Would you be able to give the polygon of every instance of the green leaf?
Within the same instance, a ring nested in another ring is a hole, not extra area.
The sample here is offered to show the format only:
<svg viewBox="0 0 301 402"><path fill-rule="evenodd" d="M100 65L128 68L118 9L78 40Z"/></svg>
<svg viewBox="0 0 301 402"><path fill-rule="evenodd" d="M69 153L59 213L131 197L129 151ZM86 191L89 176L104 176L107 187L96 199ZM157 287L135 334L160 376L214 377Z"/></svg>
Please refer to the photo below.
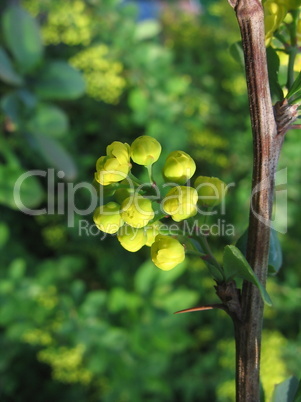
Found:
<svg viewBox="0 0 301 402"><path fill-rule="evenodd" d="M56 100L75 99L81 96L85 90L85 83L80 72L64 61L55 61L47 64L41 71L34 85L38 96L43 99L52 99Z"/></svg>
<svg viewBox="0 0 301 402"><path fill-rule="evenodd" d="M244 256L238 248L232 245L224 247L223 265L226 281L226 282L230 281L236 277L239 277L252 283L257 286L259 290L263 300L267 305L271 306L272 304L271 300L266 290L263 286L245 258Z"/></svg>
<svg viewBox="0 0 301 402"><path fill-rule="evenodd" d="M297 77L289 91L286 96L286 99L288 99L297 93L301 88L301 72L300 72Z"/></svg>
<svg viewBox="0 0 301 402"><path fill-rule="evenodd" d="M43 52L43 47L39 27L33 17L22 8L18 6L12 6L7 8L3 15L2 19L3 33L5 42L8 48L11 52L22 70L25 72L31 71L41 60Z"/></svg>
<svg viewBox="0 0 301 402"><path fill-rule="evenodd" d="M210 273L210 274L214 279L217 283L222 283L224 280L224 278L221 273L218 269L218 268L211 264L206 261L205 262L207 267Z"/></svg>
<svg viewBox="0 0 301 402"><path fill-rule="evenodd" d="M268 47L266 51L267 53L267 63L268 67L269 83L272 97L274 101L281 100L283 99L283 92L278 80L279 74L280 60L278 55L274 48L270 47Z"/></svg>
<svg viewBox="0 0 301 402"><path fill-rule="evenodd" d="M9 165L0 165L0 203L14 209L19 209L20 205L18 202L18 198L23 205L27 208L33 208L39 205L42 200L44 195L43 190L36 176L29 176L19 180L19 184L20 192L17 191L17 199L14 195L14 190L16 182L20 178L22 174L26 173L20 167Z"/></svg>
<svg viewBox="0 0 301 402"><path fill-rule="evenodd" d="M239 41L232 44L229 49L231 55L234 60L244 68L245 64L242 43L243 42Z"/></svg>
<svg viewBox="0 0 301 402"><path fill-rule="evenodd" d="M2 96L1 102L0 104L3 111L16 126L19 126L22 114L22 104L17 92L18 91L14 91L9 93L3 97Z"/></svg>
<svg viewBox="0 0 301 402"><path fill-rule="evenodd" d="M271 228L270 235L269 260L268 259L269 270L269 274L277 274L280 269L282 265L283 261L282 250L280 242L278 238L277 232ZM243 234L237 241L236 246L243 254L246 258L247 243L248 237L248 228Z"/></svg>
<svg viewBox="0 0 301 402"><path fill-rule="evenodd" d="M295 399L299 384L299 380L295 377L292 376L286 380L281 383L276 385L274 391L272 398L272 402L293 402Z"/></svg>
<svg viewBox="0 0 301 402"><path fill-rule="evenodd" d="M28 91L24 89L18 89L20 90L13 91L2 97L0 104L1 108L4 112L17 127L24 127L24 121L27 120L27 112L30 112L35 106L37 101L34 95Z"/></svg>
<svg viewBox="0 0 301 402"><path fill-rule="evenodd" d="M23 84L23 80L21 76L15 71L11 61L8 55L2 47L0 47L0 79L2 79L5 83L14 85L18 86Z"/></svg>
<svg viewBox="0 0 301 402"><path fill-rule="evenodd" d="M33 141L34 147L38 149L38 150L49 164L53 167L64 172L66 180L74 180L77 175L77 169L75 164L70 154L55 140L46 136L35 133L31 133L30 137Z"/></svg>
<svg viewBox="0 0 301 402"><path fill-rule="evenodd" d="M68 118L66 114L60 109L50 104L44 104L40 103L34 111L33 115L29 118L26 127L29 132L35 133L39 133L55 137L59 137L66 133L68 129Z"/></svg>

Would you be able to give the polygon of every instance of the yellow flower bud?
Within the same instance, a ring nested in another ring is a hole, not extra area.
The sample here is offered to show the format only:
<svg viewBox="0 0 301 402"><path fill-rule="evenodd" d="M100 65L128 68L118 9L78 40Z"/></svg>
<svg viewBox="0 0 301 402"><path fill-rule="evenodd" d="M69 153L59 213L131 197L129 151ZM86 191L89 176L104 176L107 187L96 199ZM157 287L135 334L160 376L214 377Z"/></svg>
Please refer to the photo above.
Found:
<svg viewBox="0 0 301 402"><path fill-rule="evenodd" d="M152 164L157 161L161 153L161 146L159 142L155 138L148 136L141 136L134 140L131 146L131 157L134 162L140 165L148 166Z"/></svg>
<svg viewBox="0 0 301 402"><path fill-rule="evenodd" d="M197 205L198 197L197 192L194 188L190 187L182 186L178 186L173 188L168 192L163 201L163 208L166 213L171 216L174 221L178 222L193 216L197 213Z"/></svg>
<svg viewBox="0 0 301 402"><path fill-rule="evenodd" d="M177 240L166 235L156 235L155 241L151 247L151 256L152 260L157 267L165 271L170 270L185 260L185 250L182 244Z"/></svg>
<svg viewBox="0 0 301 402"><path fill-rule="evenodd" d="M154 242L157 235L160 234L160 228L162 225L162 223L160 222L155 222L155 223L151 225L147 225L144 229L146 234L146 246L150 247Z"/></svg>
<svg viewBox="0 0 301 402"><path fill-rule="evenodd" d="M174 151L169 154L166 160L163 170L163 174L165 181L174 182L178 184L186 184L187 180L191 178L195 172L196 168L196 165L193 159L186 153L182 151Z"/></svg>
<svg viewBox="0 0 301 402"><path fill-rule="evenodd" d="M134 186L130 186L129 181L127 180L123 180L120 184L122 188L117 188L117 189L114 194L114 197L119 204L123 204L121 203L127 198L133 195L135 191Z"/></svg>
<svg viewBox="0 0 301 402"><path fill-rule="evenodd" d="M222 201L225 196L227 188L225 183L218 178L212 177L199 176L195 181L194 185L197 191L198 195L198 204L202 206L213 207L219 205Z"/></svg>
<svg viewBox="0 0 301 402"><path fill-rule="evenodd" d="M113 183L118 182L126 178L131 167L130 163L126 163L122 164L119 162L117 158L108 156L102 156L97 160L96 167L95 180L99 183L105 186Z"/></svg>
<svg viewBox="0 0 301 402"><path fill-rule="evenodd" d="M98 229L106 233L112 234L117 232L124 223L121 217L120 212L120 205L114 202L110 202L107 204L99 207L94 211L93 219Z"/></svg>
<svg viewBox="0 0 301 402"><path fill-rule="evenodd" d="M116 141L115 140L112 144L108 145L106 151L107 151L107 155L111 157L115 157L121 165L128 164L130 163L130 148L129 144Z"/></svg>
<svg viewBox="0 0 301 402"><path fill-rule="evenodd" d="M124 226L120 228L117 234L117 237L122 247L131 252L135 252L142 248L146 243L147 239L146 234L143 228L141 229L134 228L128 225L124 225Z"/></svg>
<svg viewBox="0 0 301 402"><path fill-rule="evenodd" d="M150 200L139 195L135 194L135 195L127 198L123 201L121 209L121 216L124 221L129 225L135 228L141 228L147 225L149 221L153 219L155 214L153 210L151 201Z"/></svg>

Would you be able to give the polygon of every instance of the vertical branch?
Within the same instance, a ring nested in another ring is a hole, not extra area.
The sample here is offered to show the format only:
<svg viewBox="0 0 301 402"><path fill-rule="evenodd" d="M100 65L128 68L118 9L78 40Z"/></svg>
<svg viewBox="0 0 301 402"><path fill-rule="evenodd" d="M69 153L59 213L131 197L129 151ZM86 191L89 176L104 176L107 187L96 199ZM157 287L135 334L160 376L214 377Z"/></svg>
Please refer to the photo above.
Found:
<svg viewBox="0 0 301 402"><path fill-rule="evenodd" d="M265 285L267 274L270 226L274 181L274 175L282 142L277 139L277 130L270 93L266 57L263 8L260 0L238 0L229 2L235 10L241 33L245 59L246 74L253 139L253 167L252 190L249 224L247 255L248 261L261 282ZM260 398L260 383L259 378L263 304L258 289L249 282L245 282L243 286L241 303L242 307L242 322L234 320L236 344L236 401L241 402L258 402Z"/></svg>

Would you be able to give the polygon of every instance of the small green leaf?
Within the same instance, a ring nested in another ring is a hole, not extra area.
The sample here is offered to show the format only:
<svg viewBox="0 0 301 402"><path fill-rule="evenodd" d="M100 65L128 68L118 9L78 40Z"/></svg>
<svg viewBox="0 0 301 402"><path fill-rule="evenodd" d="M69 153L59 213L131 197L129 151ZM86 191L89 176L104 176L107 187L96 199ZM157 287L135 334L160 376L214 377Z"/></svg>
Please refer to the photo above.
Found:
<svg viewBox="0 0 301 402"><path fill-rule="evenodd" d="M35 133L31 133L30 137L32 140L34 145L42 155L49 164L53 167L64 172L66 180L74 180L77 175L77 169L72 157L60 144L60 143L53 139L46 136Z"/></svg>
<svg viewBox="0 0 301 402"><path fill-rule="evenodd" d="M286 96L286 99L288 99L297 93L301 88L301 72L300 72L297 77L292 86L288 92Z"/></svg>
<svg viewBox="0 0 301 402"><path fill-rule="evenodd" d="M0 47L0 79L2 79L5 83L14 85L18 86L23 84L23 80L21 76L16 72L8 55L3 48Z"/></svg>
<svg viewBox="0 0 301 402"><path fill-rule="evenodd" d="M22 202L24 207L29 208L33 208L39 205L43 198L43 190L36 176L21 177L25 172L20 167L9 165L0 165L0 203L14 209L19 209ZM19 186L15 188L15 185L19 178Z"/></svg>
<svg viewBox="0 0 301 402"><path fill-rule="evenodd" d="M221 283L223 282L225 278L223 277L221 273L218 269L218 268L211 264L205 261L207 267L210 273L210 274L214 279L217 283Z"/></svg>
<svg viewBox="0 0 301 402"><path fill-rule="evenodd" d="M274 48L270 47L268 47L266 51L267 53L267 61L268 69L269 83L272 97L274 101L281 100L283 99L283 92L278 80L280 63L280 60L278 55Z"/></svg>
<svg viewBox="0 0 301 402"><path fill-rule="evenodd" d="M292 376L286 380L281 383L276 385L274 391L272 398L272 402L293 402L295 401L295 397L298 389L299 384L299 380L295 377Z"/></svg>
<svg viewBox="0 0 301 402"><path fill-rule="evenodd" d="M243 42L239 41L232 44L229 49L231 55L234 60L240 64L240 66L244 68L245 65L243 47L242 48L242 43Z"/></svg>
<svg viewBox="0 0 301 402"><path fill-rule="evenodd" d="M277 274L281 267L283 262L282 251L280 242L278 238L277 232L271 228L270 236L269 259L268 263L269 267L269 274ZM243 254L246 258L247 243L248 237L248 228L237 241L236 246Z"/></svg>
<svg viewBox="0 0 301 402"><path fill-rule="evenodd" d="M7 8L3 15L2 19L3 33L5 42L8 48L12 53L21 69L25 72L32 70L41 60L43 52L43 47L39 27L34 18L22 8L18 6L12 6Z"/></svg>
<svg viewBox="0 0 301 402"><path fill-rule="evenodd" d="M272 304L271 300L266 290L263 286L245 258L244 256L238 248L232 245L224 247L223 264L226 282L230 281L236 277L239 277L252 283L257 286L259 290L263 300L267 305L271 306Z"/></svg>
<svg viewBox="0 0 301 402"><path fill-rule="evenodd" d="M38 96L43 99L63 100L66 99L75 99L81 96L85 90L85 83L80 72L64 61L56 61L48 63L41 71L34 85Z"/></svg>
<svg viewBox="0 0 301 402"><path fill-rule="evenodd" d="M66 114L60 109L50 104L45 104L41 103L34 111L32 115L27 122L26 129L30 132L35 133L39 133L55 137L59 137L66 133L68 129L68 118Z"/></svg>

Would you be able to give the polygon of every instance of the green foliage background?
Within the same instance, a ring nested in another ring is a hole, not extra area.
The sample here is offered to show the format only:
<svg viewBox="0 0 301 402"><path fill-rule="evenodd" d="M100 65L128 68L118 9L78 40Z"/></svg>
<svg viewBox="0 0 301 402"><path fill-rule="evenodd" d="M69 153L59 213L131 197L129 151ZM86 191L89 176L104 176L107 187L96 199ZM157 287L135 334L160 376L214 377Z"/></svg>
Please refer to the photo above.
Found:
<svg viewBox="0 0 301 402"><path fill-rule="evenodd" d="M141 134L153 135L163 145L163 157L156 167L158 175L165 156L172 150L183 149L192 155L197 163L198 174L220 177L224 182L236 182L228 195L226 223L235 224L236 237L216 236L212 240L217 256L221 258L224 245L235 242L247 226L252 159L250 131L243 69L230 57L229 46L240 37L233 13L225 1L205 1L200 15L186 14L169 4L159 21L136 22L137 11L134 5L121 6L117 0L95 1L23 0L22 5L39 23L45 46L37 62L34 58L28 69L8 47L3 22L1 27L0 44L11 60L15 76L1 80L0 151L0 346L0 401L102 401L106 402L175 401L234 401L234 349L232 324L222 311L214 311L174 316L173 311L216 301L212 281L200 259L190 258L171 272L162 272L151 263L146 249L134 254L124 251L113 236L102 240L92 232L80 231L81 220L85 219L92 225L92 217L75 214L73 227L68 227L66 214L26 215L18 210L12 197L15 180L26 170L53 168L67 172L65 181L58 178L54 184L62 183L65 192L69 183L92 182L95 160L105 153L105 147L114 140L129 142ZM269 279L268 287L274 306L266 309L263 347L262 380L268 401L275 384L292 375L300 376L301 358L299 306L301 301L300 250L300 133L296 130L288 134L280 164L288 173L288 233L280 236L284 252L284 265L278 275ZM47 179L37 177L24 184L22 198L29 207L47 208ZM91 200L84 189L75 193L77 208L85 209ZM82 79L70 66L76 67L82 73L86 90L83 94ZM0 5L2 12L7 4Z"/></svg>

